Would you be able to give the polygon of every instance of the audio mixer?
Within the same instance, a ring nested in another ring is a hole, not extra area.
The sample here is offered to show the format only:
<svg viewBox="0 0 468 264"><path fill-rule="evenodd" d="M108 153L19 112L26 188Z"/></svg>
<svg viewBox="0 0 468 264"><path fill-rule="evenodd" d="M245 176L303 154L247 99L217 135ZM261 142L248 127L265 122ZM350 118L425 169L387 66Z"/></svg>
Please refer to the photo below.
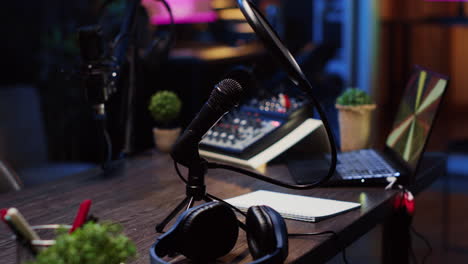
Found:
<svg viewBox="0 0 468 264"><path fill-rule="evenodd" d="M220 153L238 158L247 159L255 155L273 144L294 129L312 115L310 104L303 100L282 94L279 94L262 100L256 99L252 99L224 116L221 120L206 133L200 144L200 149L202 150Z"/></svg>

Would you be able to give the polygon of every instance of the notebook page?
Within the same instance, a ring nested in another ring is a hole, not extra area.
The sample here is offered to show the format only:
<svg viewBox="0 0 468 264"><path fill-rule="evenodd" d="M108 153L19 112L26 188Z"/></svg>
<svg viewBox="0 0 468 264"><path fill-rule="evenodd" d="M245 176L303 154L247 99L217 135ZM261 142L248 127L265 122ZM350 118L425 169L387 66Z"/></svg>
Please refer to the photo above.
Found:
<svg viewBox="0 0 468 264"><path fill-rule="evenodd" d="M250 206L259 205L268 205L280 213L285 218L297 220L314 222L360 207L359 203L348 202L326 199L305 196L288 194L261 190L225 200L242 210L246 211Z"/></svg>

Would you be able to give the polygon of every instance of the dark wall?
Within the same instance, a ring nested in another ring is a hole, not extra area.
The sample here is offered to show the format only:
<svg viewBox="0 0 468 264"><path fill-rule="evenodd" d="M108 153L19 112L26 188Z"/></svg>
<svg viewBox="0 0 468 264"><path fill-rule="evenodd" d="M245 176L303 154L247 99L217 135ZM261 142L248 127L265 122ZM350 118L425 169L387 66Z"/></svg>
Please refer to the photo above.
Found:
<svg viewBox="0 0 468 264"><path fill-rule="evenodd" d="M0 65L1 73L0 84L3 85L19 83L29 83L33 82L37 79L38 59L38 55L40 40L41 16L42 1L25 0L27 1L3 1L0 10L1 17L0 28L0 34L1 38L0 45L0 50L1 56Z"/></svg>
<svg viewBox="0 0 468 264"><path fill-rule="evenodd" d="M83 90L80 84L79 68L80 64L79 48L76 41L76 34L78 26L96 23L100 14L100 6L103 1L93 0L86 1L80 0L65 1L61 0L27 0L23 1L4 1L0 10L0 32L1 36L0 47L1 56L0 65L0 88L16 89L21 84L26 84L37 93L40 112L35 117L45 130L48 157L53 160L88 160L96 150L95 144L87 145L93 137L97 137L92 121L89 105L85 101ZM120 12L118 4L113 4L109 9L110 13L106 17L111 25L114 23L118 26L120 22ZM18 117L9 119L17 123L26 122ZM111 3L126 3L125 0L116 0ZM14 128L17 124L4 124ZM31 135L38 131L31 130ZM38 142L45 139L37 138ZM14 110L9 115L15 115Z"/></svg>
<svg viewBox="0 0 468 264"><path fill-rule="evenodd" d="M285 22L286 30L285 41L288 47L294 52L303 47L307 42L311 41L313 32L312 22L313 18L313 1L309 0L293 0L295 1L287 0L283 0L282 2L284 13Z"/></svg>

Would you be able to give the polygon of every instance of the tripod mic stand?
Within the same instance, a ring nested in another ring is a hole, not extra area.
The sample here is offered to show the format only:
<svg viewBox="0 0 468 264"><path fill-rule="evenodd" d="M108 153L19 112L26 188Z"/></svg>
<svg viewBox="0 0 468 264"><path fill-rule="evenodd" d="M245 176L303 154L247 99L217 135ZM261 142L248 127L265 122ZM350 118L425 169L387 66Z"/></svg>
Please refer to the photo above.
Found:
<svg viewBox="0 0 468 264"><path fill-rule="evenodd" d="M177 162L174 161L175 168L178 174L181 179L186 185L186 196L169 214L163 221L157 224L155 228L157 232L162 233L165 227L185 206L187 211L192 207L196 201L201 201L210 202L214 200L225 204L230 207L235 211L242 215L246 216L246 213L228 203L221 199L213 195L206 192L206 187L204 179L207 172L208 166L208 162L202 159L197 166L193 166L189 168L189 172L188 179L183 178L177 166ZM238 221L239 226L244 230L248 230L246 226L242 221Z"/></svg>
<svg viewBox="0 0 468 264"><path fill-rule="evenodd" d="M206 192L205 177L207 170L207 162L202 159L199 163L189 168L189 174L187 180L182 177L181 178L186 184L186 196L173 210L162 222L156 225L156 231L160 233L162 232L167 224L186 206L186 210L190 209L193 205L195 201L202 201L210 202L214 199L219 200ZM177 166L176 161L174 166Z"/></svg>

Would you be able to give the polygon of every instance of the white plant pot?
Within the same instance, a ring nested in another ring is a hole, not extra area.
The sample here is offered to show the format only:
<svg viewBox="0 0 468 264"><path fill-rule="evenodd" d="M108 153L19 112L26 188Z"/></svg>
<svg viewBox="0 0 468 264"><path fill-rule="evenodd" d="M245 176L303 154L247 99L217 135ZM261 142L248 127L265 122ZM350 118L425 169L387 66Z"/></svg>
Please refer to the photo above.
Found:
<svg viewBox="0 0 468 264"><path fill-rule="evenodd" d="M168 153L171 151L174 144L178 138L181 132L181 128L177 128L169 129L153 128L153 133L155 144L157 148L158 149L163 152Z"/></svg>

